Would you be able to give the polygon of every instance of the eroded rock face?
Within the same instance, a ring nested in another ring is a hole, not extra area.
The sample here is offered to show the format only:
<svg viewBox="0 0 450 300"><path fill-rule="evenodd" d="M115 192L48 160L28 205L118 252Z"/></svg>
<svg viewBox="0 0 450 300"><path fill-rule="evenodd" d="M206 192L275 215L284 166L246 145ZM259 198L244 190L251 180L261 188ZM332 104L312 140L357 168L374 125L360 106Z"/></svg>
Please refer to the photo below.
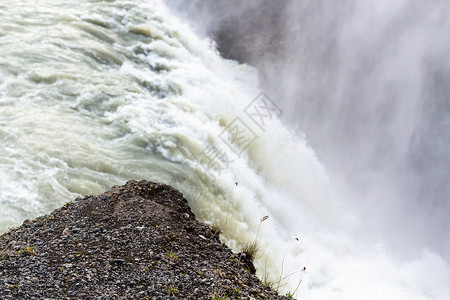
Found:
<svg viewBox="0 0 450 300"><path fill-rule="evenodd" d="M218 232L209 226L198 222L181 193L168 185L146 181L129 181L125 186L115 186L104 194L79 198L47 215L34 220L27 220L19 227L11 230L0 237L0 299L78 298L135 299L197 298L211 298L215 296L226 296L231 299L242 298L272 299L283 298L260 283L258 279L245 270L236 255L226 246L219 241Z"/></svg>

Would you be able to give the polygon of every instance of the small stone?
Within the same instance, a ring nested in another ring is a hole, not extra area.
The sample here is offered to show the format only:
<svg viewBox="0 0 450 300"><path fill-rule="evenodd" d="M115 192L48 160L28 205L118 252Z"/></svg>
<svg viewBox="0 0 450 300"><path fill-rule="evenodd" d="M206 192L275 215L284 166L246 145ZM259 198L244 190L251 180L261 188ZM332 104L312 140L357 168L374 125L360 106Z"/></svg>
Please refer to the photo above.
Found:
<svg viewBox="0 0 450 300"><path fill-rule="evenodd" d="M115 264L123 264L125 261L122 259L112 259L111 262Z"/></svg>
<svg viewBox="0 0 450 300"><path fill-rule="evenodd" d="M70 230L66 227L63 231L61 235L62 237L66 237L66 236L70 235Z"/></svg>

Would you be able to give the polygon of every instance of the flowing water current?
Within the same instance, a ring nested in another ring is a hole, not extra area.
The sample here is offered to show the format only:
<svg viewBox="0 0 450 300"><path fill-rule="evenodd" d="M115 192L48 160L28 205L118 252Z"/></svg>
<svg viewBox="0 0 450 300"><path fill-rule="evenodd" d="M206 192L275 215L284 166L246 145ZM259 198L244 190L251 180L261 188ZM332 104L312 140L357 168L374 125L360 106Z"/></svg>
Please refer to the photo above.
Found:
<svg viewBox="0 0 450 300"><path fill-rule="evenodd" d="M420 257L401 261L390 256L380 244L360 243L344 231L347 226L360 226L356 213L341 208L324 169L303 137L292 132L278 119L283 110L258 90L258 72L251 67L221 58L211 40L197 37L186 24L179 20L159 0L107 1L15 0L0 4L0 233L20 224L23 220L48 213L79 195L96 194L132 179L146 179L171 184L182 191L199 219L222 228L224 241L236 251L242 244L258 238L262 254L257 263L260 278L275 282L281 277L280 292L295 291L300 282L296 295L304 299L450 299L448 263L438 255L426 250ZM266 215L270 217L261 224L260 219Z"/></svg>

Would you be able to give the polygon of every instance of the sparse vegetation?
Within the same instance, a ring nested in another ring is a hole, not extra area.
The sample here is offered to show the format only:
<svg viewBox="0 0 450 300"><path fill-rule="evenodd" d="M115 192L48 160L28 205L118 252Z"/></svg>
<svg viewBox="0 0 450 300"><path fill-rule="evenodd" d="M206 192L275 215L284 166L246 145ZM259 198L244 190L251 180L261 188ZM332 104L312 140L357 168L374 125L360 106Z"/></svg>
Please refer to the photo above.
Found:
<svg viewBox="0 0 450 300"><path fill-rule="evenodd" d="M303 267L301 271L302 274L301 275L299 279L298 285L297 285L296 289L295 289L293 294L295 295L297 293L301 283L302 283L303 277L303 273L307 272L306 271L306 267Z"/></svg>
<svg viewBox="0 0 450 300"><path fill-rule="evenodd" d="M293 299L294 295L294 294L289 291L286 293L286 296L292 299Z"/></svg>
<svg viewBox="0 0 450 300"><path fill-rule="evenodd" d="M176 260L178 258L178 254L172 252L168 252L164 254L166 257L172 260Z"/></svg>
<svg viewBox="0 0 450 300"><path fill-rule="evenodd" d="M265 216L260 219L260 221L258 227L257 233L253 242L246 243L241 246L240 248L240 252L246 254L252 263L253 262L258 258L260 254L260 250L258 242L257 242L260 230L261 224L263 222L268 219L269 216Z"/></svg>
<svg viewBox="0 0 450 300"><path fill-rule="evenodd" d="M241 253L245 253L250 260L250 261L254 262L254 260L258 258L260 254L260 249L258 243L255 241L252 242L243 244L240 249Z"/></svg>
<svg viewBox="0 0 450 300"><path fill-rule="evenodd" d="M277 289L271 288L278 292L280 287L283 287L287 285L287 279L293 275L296 274L301 273L298 283L295 289L292 293L289 290L288 293L292 295L292 299L298 292L298 290L303 280L303 273L307 272L306 271L306 267L303 267L302 269L289 274L283 277L275 283L277 283ZM284 281L285 279L286 281L286 282L280 285L280 283Z"/></svg>
<svg viewBox="0 0 450 300"><path fill-rule="evenodd" d="M215 235L219 236L222 232L222 230L220 226L215 224L211 226L211 232L214 236Z"/></svg>
<svg viewBox="0 0 450 300"><path fill-rule="evenodd" d="M36 255L36 253L34 247L27 246L24 248L19 250L17 253L21 255Z"/></svg>
<svg viewBox="0 0 450 300"><path fill-rule="evenodd" d="M281 267L280 277L278 281L276 291L278 291L281 283L283 279L284 264L285 258L289 249L294 241L298 241L300 240L296 237L292 239L287 248L283 256Z"/></svg>
<svg viewBox="0 0 450 300"><path fill-rule="evenodd" d="M216 291L214 294L215 295L211 298L214 300L226 300L228 299L226 295L224 294L220 294L220 293Z"/></svg>
<svg viewBox="0 0 450 300"><path fill-rule="evenodd" d="M16 285L8 285L8 288L13 289L20 289L21 286L18 284Z"/></svg>
<svg viewBox="0 0 450 300"><path fill-rule="evenodd" d="M258 227L255 220L249 243L242 248L246 255L235 254L214 236L214 232L221 231L220 226L206 226L190 216L187 221L184 214L189 211L188 204L179 192L163 184L130 181L124 187L117 187L102 195L74 203L69 209L59 209L38 221L28 220L22 225L0 239L0 269L4 268L5 284L0 286L0 294L28 298L39 292L50 298L56 298L67 295L69 287L61 283L62 279L80 284L73 288L74 294L81 285L86 299L99 293L106 294L113 290L117 297L143 299L152 294L164 298L181 298L193 296L199 299L236 299L240 298L277 299L286 298L263 286L253 273L243 272L241 268L252 268L249 258L255 259L258 255L257 233L254 229ZM105 215L100 210L107 196L111 201L111 208L118 216ZM161 193L156 197L147 197L146 188L150 183L160 187ZM28 284L27 276L35 280L28 274L40 274L38 285ZM114 275L114 280L96 280L102 273ZM13 285L25 283L18 291Z"/></svg>
<svg viewBox="0 0 450 300"><path fill-rule="evenodd" d="M264 274L262 279L262 283L267 286L271 289L277 291L275 292L280 292L280 288L281 288L287 285L287 281L282 283L291 276L300 272L302 273L306 272L306 267L303 267L302 270L294 272L288 275L283 277L284 267L284 262L291 245L296 241L300 240L296 237L291 240L284 254L282 259L281 270L279 280L275 281L270 281L268 272L264 269ZM259 257L260 253L260 247L259 249L258 239L262 222L268 219L269 216L265 216L260 219L255 239L253 242L244 244L241 248L241 253L245 253L252 262ZM290 298L294 298L300 286L304 276L300 276L299 281L296 288L293 292L289 291L285 295Z"/></svg>
<svg viewBox="0 0 450 300"><path fill-rule="evenodd" d="M262 279L262 283L272 289L274 289L274 282L269 280L269 273L268 273L266 268L267 264L267 260L265 260L264 271L264 273Z"/></svg>
<svg viewBox="0 0 450 300"><path fill-rule="evenodd" d="M169 289L169 294L174 295L178 292L178 291L177 287L170 285L169 284L168 291Z"/></svg>

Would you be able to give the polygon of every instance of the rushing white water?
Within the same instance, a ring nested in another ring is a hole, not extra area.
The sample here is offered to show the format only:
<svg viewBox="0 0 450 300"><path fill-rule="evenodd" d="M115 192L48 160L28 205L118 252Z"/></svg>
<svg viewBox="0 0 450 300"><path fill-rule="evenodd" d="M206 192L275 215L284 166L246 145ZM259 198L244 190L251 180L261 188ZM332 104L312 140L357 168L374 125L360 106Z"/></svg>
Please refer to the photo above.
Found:
<svg viewBox="0 0 450 300"><path fill-rule="evenodd" d="M7 4L0 4L0 231L19 224L24 219L47 213L80 194L94 194L131 179L146 179L166 182L182 189L199 219L223 227L225 241L237 251L239 244L255 239L260 218L265 215L271 216L261 226L258 239L264 254L258 263L260 276L267 272L272 281L293 272L298 272L282 282L280 290L293 292L303 277L297 294L306 299L450 299L448 263L430 251L413 260L395 262L381 245L362 244L346 233L344 229L361 224L354 212L342 210L335 200L325 172L304 139L285 128L278 118L267 115L280 113L269 101L265 117L254 115L256 104L261 111L256 69L220 58L210 40L198 38L187 26L172 16L160 1L127 0L103 1L18 0ZM299 272L304 266L307 272Z"/></svg>

